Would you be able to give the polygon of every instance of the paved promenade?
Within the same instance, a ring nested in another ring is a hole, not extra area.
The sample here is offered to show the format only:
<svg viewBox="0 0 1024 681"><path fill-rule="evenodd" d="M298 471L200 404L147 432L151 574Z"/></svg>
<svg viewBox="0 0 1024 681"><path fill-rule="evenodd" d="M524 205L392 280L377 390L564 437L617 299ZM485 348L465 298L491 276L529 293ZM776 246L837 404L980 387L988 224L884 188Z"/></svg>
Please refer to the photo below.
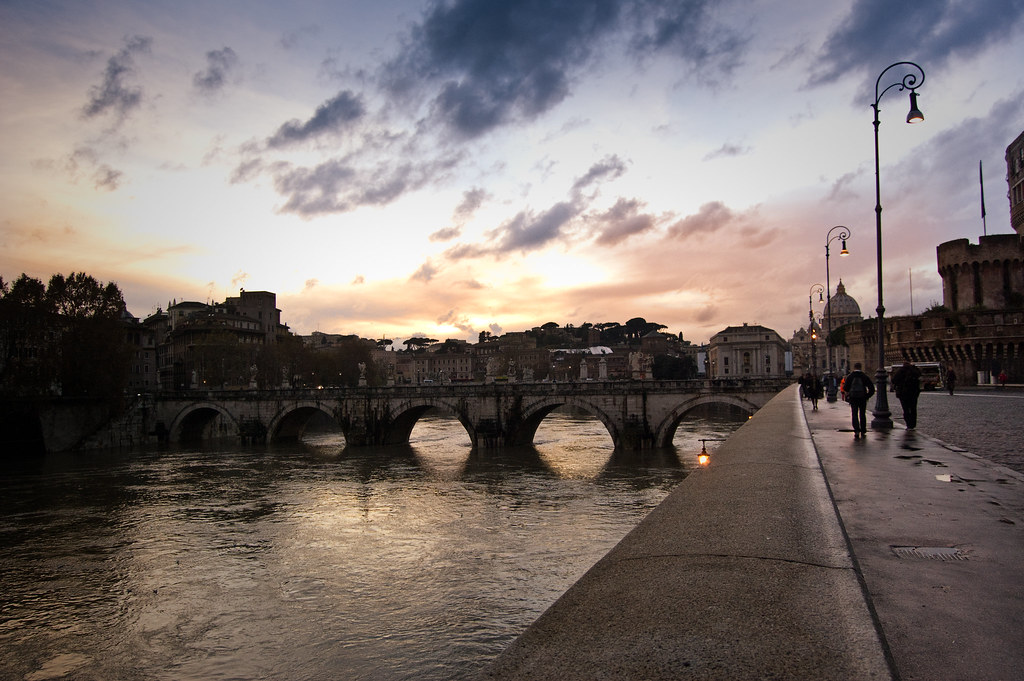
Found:
<svg viewBox="0 0 1024 681"><path fill-rule="evenodd" d="M1024 678L1024 476L903 428L854 440L847 404L820 402L818 412L799 401L795 387L785 390L713 453L711 465L694 473L528 629L482 676L492 679L791 679L1010 680Z"/></svg>

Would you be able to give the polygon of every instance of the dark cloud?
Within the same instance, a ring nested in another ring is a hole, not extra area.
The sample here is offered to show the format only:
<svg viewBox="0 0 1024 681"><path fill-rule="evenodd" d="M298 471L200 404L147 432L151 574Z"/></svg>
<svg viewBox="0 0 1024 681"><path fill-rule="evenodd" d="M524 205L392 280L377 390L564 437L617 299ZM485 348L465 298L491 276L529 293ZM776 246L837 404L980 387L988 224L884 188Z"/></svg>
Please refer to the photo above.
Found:
<svg viewBox="0 0 1024 681"><path fill-rule="evenodd" d="M349 90L345 90L319 106L312 117L304 122L294 119L281 125L275 134L267 140L268 147L282 147L316 138L325 134L337 134L343 132L361 119L367 113L362 97Z"/></svg>
<svg viewBox="0 0 1024 681"><path fill-rule="evenodd" d="M724 157L734 157L748 154L752 151L752 147L745 147L730 143L725 143L718 149L705 155L702 159L706 161Z"/></svg>
<svg viewBox="0 0 1024 681"><path fill-rule="evenodd" d="M431 182L444 178L458 162L460 156L449 156L420 162L381 163L375 168L361 168L350 158L332 159L312 168L296 167L286 163L274 164L271 169L275 189L288 199L280 211L307 217L325 214L347 212L362 206L377 206L386 205L400 198L404 193L417 190ZM259 163L254 166L242 164L235 171L233 177L247 177L260 169Z"/></svg>
<svg viewBox="0 0 1024 681"><path fill-rule="evenodd" d="M595 164L581 177L576 180L572 187L572 192L575 196L594 184L604 181L610 181L622 176L626 171L626 164L622 159L615 155L606 158Z"/></svg>
<svg viewBox="0 0 1024 681"><path fill-rule="evenodd" d="M697 214L688 216L674 223L668 230L668 236L675 238L686 239L695 235L715 232L728 225L735 223L740 218L733 211L720 201L714 201L702 205Z"/></svg>
<svg viewBox="0 0 1024 681"><path fill-rule="evenodd" d="M428 239L432 242L448 241L458 237L461 235L461 229L458 227L447 227L439 230L429 235Z"/></svg>
<svg viewBox="0 0 1024 681"><path fill-rule="evenodd" d="M238 65L238 56L231 47L225 47L220 50L214 50L206 53L207 67L205 71L197 72L193 77L193 85L200 92L204 94L213 94L223 88L230 73Z"/></svg>
<svg viewBox="0 0 1024 681"><path fill-rule="evenodd" d="M87 103L82 112L84 117L91 118L111 112L115 113L118 124L142 103L142 87L131 87L125 82L135 73L135 55L150 54L152 39L148 37L135 36L126 40L125 47L108 60L101 85L90 87Z"/></svg>
<svg viewBox="0 0 1024 681"><path fill-rule="evenodd" d="M645 204L635 199L620 198L613 207L603 213L597 214L592 218L600 228L600 233L596 241L599 245L612 246L620 243L630 237L649 231L654 228L658 221L654 216L640 212Z"/></svg>
<svg viewBox="0 0 1024 681"><path fill-rule="evenodd" d="M507 123L533 120L570 96L573 82L586 67L602 58L622 30L627 32L632 54L641 58L655 52L672 54L697 67L734 61L743 44L734 34L714 24L711 14L715 3L710 0L567 0L558 3L547 0L456 0L432 2L421 21L411 29L401 54L385 66L381 80L392 93L404 94L437 84L431 107L435 120L460 137L474 138Z"/></svg>
<svg viewBox="0 0 1024 681"><path fill-rule="evenodd" d="M410 276L410 280L415 281L420 281L424 283L428 283L436 276L439 270L429 259L414 273Z"/></svg>
<svg viewBox="0 0 1024 681"><path fill-rule="evenodd" d="M120 185L124 176L123 172L115 169L103 163L96 171L93 176L95 188L108 191L115 191Z"/></svg>
<svg viewBox="0 0 1024 681"><path fill-rule="evenodd" d="M580 208L575 202L560 202L539 214L526 211L520 213L493 232L498 239L497 249L502 252L535 250L562 236L565 228L580 212Z"/></svg>
<svg viewBox="0 0 1024 681"><path fill-rule="evenodd" d="M569 199L555 204L542 212L524 211L487 233L488 242L484 244L459 244L447 250L444 255L451 260L482 257L487 255L498 256L514 251L527 252L539 249L554 241L566 239L575 220L583 214L592 198L584 195L584 190L622 176L626 170L626 163L616 156L609 156L594 164L580 177L573 182L569 192ZM641 230L640 220L632 222L629 227L619 224L618 229ZM619 208L623 212L629 208Z"/></svg>
<svg viewBox="0 0 1024 681"><path fill-rule="evenodd" d="M489 196L488 192L481 188L473 188L463 193L463 200L456 208L454 212L454 217L458 220L463 221L472 217L475 212Z"/></svg>
<svg viewBox="0 0 1024 681"><path fill-rule="evenodd" d="M820 85L852 72L863 73L873 83L883 68L892 61L907 60L918 62L927 71L944 66L950 59L969 58L979 53L995 42L1009 40L1024 15L1024 0L932 0L928 2L893 2L889 0L855 0L849 13L825 40L809 81L809 85Z"/></svg>
<svg viewBox="0 0 1024 681"><path fill-rule="evenodd" d="M713 15L724 4L715 0L654 0L637 2L634 8L637 25L631 43L634 52L642 57L652 53L665 53L675 56L692 65L695 73L702 82L716 84L736 67L748 41L747 37L714 21Z"/></svg>

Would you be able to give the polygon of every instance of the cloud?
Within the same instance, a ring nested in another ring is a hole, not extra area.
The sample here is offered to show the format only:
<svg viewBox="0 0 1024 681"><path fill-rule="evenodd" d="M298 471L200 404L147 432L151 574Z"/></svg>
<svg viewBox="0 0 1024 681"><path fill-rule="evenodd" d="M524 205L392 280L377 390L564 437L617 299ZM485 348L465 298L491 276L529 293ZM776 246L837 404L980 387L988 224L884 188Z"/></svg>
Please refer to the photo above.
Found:
<svg viewBox="0 0 1024 681"><path fill-rule="evenodd" d="M707 154L703 158L704 161L713 160L719 158L740 156L748 154L753 150L751 147L745 147L730 143L725 143L718 149Z"/></svg>
<svg viewBox="0 0 1024 681"><path fill-rule="evenodd" d="M844 174L833 182L831 189L825 201L828 202L835 202L844 200L857 198L858 195L853 188L855 181L863 174L863 170L849 172Z"/></svg>
<svg viewBox="0 0 1024 681"><path fill-rule="evenodd" d="M521 212L492 232L498 242L496 247L499 252L518 251L525 252L541 248L550 242L563 236L566 227L580 212L580 207L574 202L560 202L538 214L528 211Z"/></svg>
<svg viewBox="0 0 1024 681"><path fill-rule="evenodd" d="M447 241L456 238L461 235L461 229L458 227L446 227L448 228L443 228L429 235L428 239L433 242Z"/></svg>
<svg viewBox="0 0 1024 681"><path fill-rule="evenodd" d="M577 195L587 188L602 181L608 181L616 179L622 176L626 171L626 165L624 161L616 155L611 155L594 164L584 175L576 180L572 187L572 191L573 195Z"/></svg>
<svg viewBox="0 0 1024 681"><path fill-rule="evenodd" d="M320 105L311 118L304 122L294 119L281 125L274 135L267 140L268 146L272 148L283 147L303 142L328 134L339 134L350 128L366 115L366 108L362 97L346 89Z"/></svg>
<svg viewBox="0 0 1024 681"><path fill-rule="evenodd" d="M119 187L124 175L121 171L115 169L103 163L96 171L93 176L95 188L110 191L114 191Z"/></svg>
<svg viewBox="0 0 1024 681"><path fill-rule="evenodd" d="M645 204L636 199L628 199L620 198L613 207L602 213L594 215L591 219L597 224L601 231L595 243L605 246L614 246L629 238L649 231L654 228L658 221L654 216L639 211Z"/></svg>
<svg viewBox="0 0 1024 681"><path fill-rule="evenodd" d="M213 50L206 53L207 67L205 71L197 72L193 77L193 85L201 94L210 95L216 93L226 85L229 74L238 65L238 56L231 47L225 47L220 50Z"/></svg>
<svg viewBox="0 0 1024 681"><path fill-rule="evenodd" d="M391 203L407 192L419 189L431 182L442 180L458 161L458 155L419 162L403 161L393 165L387 160L381 161L376 168L362 168L355 163L353 157L329 160L312 168L295 167L283 162L272 166L275 190L289 198L279 210L283 213L294 213L306 218L324 214L348 212L362 206L379 206ZM259 162L250 161L237 167L232 177L232 181L240 181L249 177L262 166Z"/></svg>
<svg viewBox="0 0 1024 681"><path fill-rule="evenodd" d="M475 187L464 192L463 196L463 200L456 208L454 212L454 216L456 220L463 221L471 218L476 211L490 195L485 189Z"/></svg>
<svg viewBox="0 0 1024 681"><path fill-rule="evenodd" d="M878 75L880 66L879 55L888 55L917 62L929 70L944 66L953 59L967 59L981 52L993 43L1008 40L1024 15L1024 0L933 0L929 2L892 2L888 0L855 0L849 13L825 40L809 80L811 86L825 84L852 71L862 73L873 81Z"/></svg>
<svg viewBox="0 0 1024 681"><path fill-rule="evenodd" d="M569 238L574 220L583 214L592 198L584 195L584 190L622 176L626 170L626 163L617 156L609 156L594 164L570 186L569 199L555 203L543 211L524 210L486 234L488 241L484 244L459 244L447 250L444 255L451 260L482 257L487 255L498 256L517 251L525 253L543 248L553 242ZM642 226L635 223L630 228L640 230ZM622 225L618 225L619 229L627 229Z"/></svg>
<svg viewBox="0 0 1024 681"><path fill-rule="evenodd" d="M135 56L150 53L152 42L152 38L141 36L134 36L126 40L125 47L108 60L101 84L90 88L87 103L81 112L85 118L91 118L113 112L116 116L119 125L132 111L140 106L142 99L142 87L131 87L126 83L127 79L135 73Z"/></svg>
<svg viewBox="0 0 1024 681"><path fill-rule="evenodd" d="M652 0L636 2L633 7L633 15L637 24L631 43L632 51L642 57L652 53L666 53L693 65L698 78L706 84L717 85L722 77L729 75L738 64L748 42L747 38L740 33L716 23L711 15L723 4L714 0L688 0L664 1Z"/></svg>
<svg viewBox="0 0 1024 681"><path fill-rule="evenodd" d="M317 25L308 25L287 32L283 34L279 41L279 45L286 50L292 50L298 46L308 38L318 36L321 32L321 27Z"/></svg>
<svg viewBox="0 0 1024 681"><path fill-rule="evenodd" d="M432 3L419 23L411 28L400 54L382 68L381 83L394 94L405 95L424 87L436 87L430 104L434 121L462 139L472 139L506 124L531 121L567 99L578 76L615 46L620 32L625 30L631 56L641 59L658 52L672 55L711 73L713 64L729 71L743 48L743 41L733 32L714 23L711 14L716 4L710 0L568 0L556 3L539 0L458 0Z"/></svg>
<svg viewBox="0 0 1024 681"><path fill-rule="evenodd" d="M439 269L428 259L417 271L410 276L410 281L420 281L424 283L428 283L438 274Z"/></svg>
<svg viewBox="0 0 1024 681"><path fill-rule="evenodd" d="M678 221L668 228L668 235L673 238L686 239L692 236L717 232L724 227L738 222L741 218L719 200L702 204L697 214L688 216Z"/></svg>

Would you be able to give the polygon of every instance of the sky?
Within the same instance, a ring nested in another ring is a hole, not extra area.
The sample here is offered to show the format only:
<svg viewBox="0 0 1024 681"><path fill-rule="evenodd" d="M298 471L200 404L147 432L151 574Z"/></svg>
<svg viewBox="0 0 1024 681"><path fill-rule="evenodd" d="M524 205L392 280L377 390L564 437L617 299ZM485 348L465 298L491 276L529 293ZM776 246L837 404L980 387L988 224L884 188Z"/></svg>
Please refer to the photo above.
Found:
<svg viewBox="0 0 1024 681"><path fill-rule="evenodd" d="M120 285L132 314L143 318L176 300L220 301L242 289L273 291L291 331L354 334L370 338L467 338L527 329L552 321L577 325L644 318L698 343L730 325L763 324L787 338L823 309L811 287L826 283L826 237L836 224L849 228L848 258L833 241L828 266L832 291L841 280L869 318L877 305L873 121L876 81L882 74L879 134L885 315L920 313L943 300L934 249L947 240L1010 232L1004 150L1024 128L1024 0L786 0L467 0L121 1L0 0L0 275L6 280L80 271ZM908 93L895 86L909 70L887 67L902 60L920 64L919 104L926 120L907 126ZM981 217L982 176L987 219Z"/></svg>

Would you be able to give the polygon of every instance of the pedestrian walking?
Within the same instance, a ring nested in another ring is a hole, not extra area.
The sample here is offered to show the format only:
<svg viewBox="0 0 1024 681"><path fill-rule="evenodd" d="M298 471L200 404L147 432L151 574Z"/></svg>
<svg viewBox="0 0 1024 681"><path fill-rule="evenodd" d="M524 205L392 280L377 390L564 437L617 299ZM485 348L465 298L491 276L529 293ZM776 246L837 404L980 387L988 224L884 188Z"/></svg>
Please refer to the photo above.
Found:
<svg viewBox="0 0 1024 681"><path fill-rule="evenodd" d="M875 387L868 375L861 370L862 365L858 362L854 364L854 369L844 379L843 384L851 410L853 429L856 437L866 433L866 408L867 402L875 393Z"/></svg>
<svg viewBox="0 0 1024 681"><path fill-rule="evenodd" d="M948 390L949 395L953 396L956 378L956 374L951 367L946 373L945 378L945 383Z"/></svg>
<svg viewBox="0 0 1024 681"><path fill-rule="evenodd" d="M893 371L892 383L895 393L901 404L906 425L908 429L912 430L916 428L918 399L921 391L921 370L909 361L905 361L902 366Z"/></svg>
<svg viewBox="0 0 1024 681"><path fill-rule="evenodd" d="M1004 389L1008 378L1006 373L1002 370L998 376L998 380L1000 389Z"/></svg>
<svg viewBox="0 0 1024 681"><path fill-rule="evenodd" d="M823 389L823 385L819 377L815 375L809 375L806 386L806 391L811 402L813 410L818 410L818 400L822 397Z"/></svg>

